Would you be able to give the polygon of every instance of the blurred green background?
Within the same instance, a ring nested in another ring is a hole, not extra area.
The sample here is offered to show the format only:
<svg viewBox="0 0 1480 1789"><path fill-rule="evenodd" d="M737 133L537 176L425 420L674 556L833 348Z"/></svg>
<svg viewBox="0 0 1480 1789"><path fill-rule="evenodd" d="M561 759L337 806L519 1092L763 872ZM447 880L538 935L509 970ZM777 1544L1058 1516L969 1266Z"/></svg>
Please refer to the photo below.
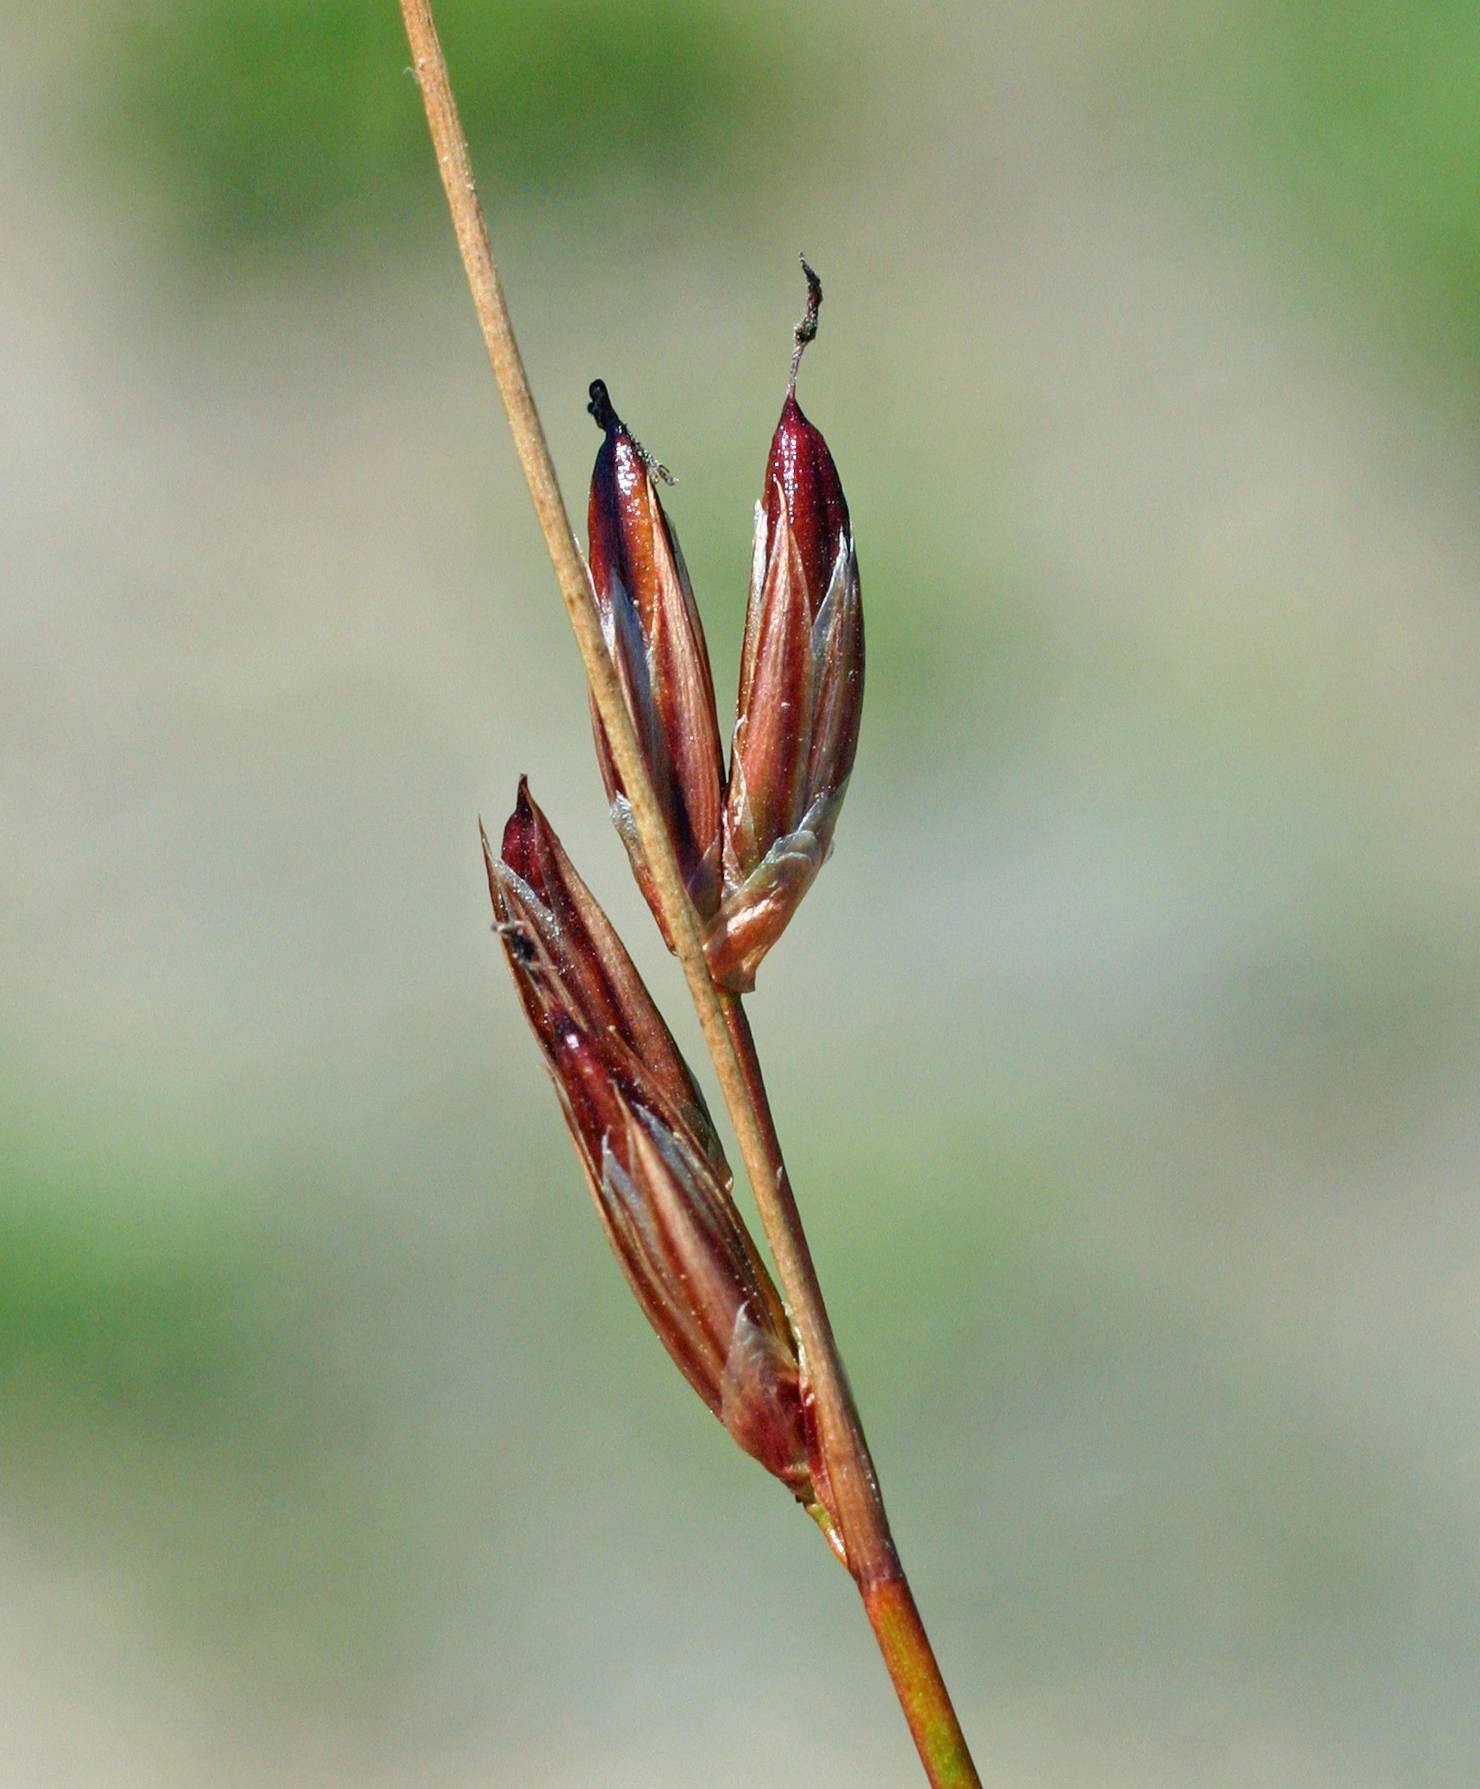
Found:
<svg viewBox="0 0 1480 1789"><path fill-rule="evenodd" d="M840 460L859 536L872 659L864 738L834 861L763 973L753 1014L823 1273L916 1585L988 1781L1006 1786L1461 1785L1480 1781L1480 1211L1480 778L1480 132L1473 5L1097 4L724 6L693 0L445 0L441 19L532 374L573 500L597 442L582 405L593 374L681 479L672 499L726 692L733 688L754 502L810 253L829 294L803 394ZM523 769L690 1042L694 1030L602 813L576 659L523 495L456 263L394 6L330 0L46 9L29 0L0 69L3 648L0 1182L0 1779L8 1785L893 1785L914 1781L910 1751L849 1587L809 1526L700 1409L643 1326L603 1245L490 936L474 816L500 821Z"/></svg>

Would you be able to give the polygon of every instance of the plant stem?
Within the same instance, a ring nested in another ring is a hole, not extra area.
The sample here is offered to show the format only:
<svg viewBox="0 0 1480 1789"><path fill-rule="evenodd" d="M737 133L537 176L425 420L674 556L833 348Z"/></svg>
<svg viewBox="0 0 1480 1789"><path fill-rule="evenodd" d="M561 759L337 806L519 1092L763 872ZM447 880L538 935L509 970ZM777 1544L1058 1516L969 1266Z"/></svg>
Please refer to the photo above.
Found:
<svg viewBox="0 0 1480 1789"><path fill-rule="evenodd" d="M938 1789L969 1789L979 1783L897 1559L864 1438L834 1339L774 1129L750 1030L737 997L721 993L710 978L701 934L601 629L589 572L574 534L516 340L492 253L450 81L428 0L399 0L414 66L468 284L520 461L589 683L633 816L664 922L685 977L734 1129L813 1391L830 1485L847 1553L931 1783Z"/></svg>
<svg viewBox="0 0 1480 1789"><path fill-rule="evenodd" d="M740 1069L747 1107L756 1117L765 1157L764 1178L789 1250L785 1269L777 1259L788 1304L815 1313L813 1335L801 1337L806 1378L815 1391L828 1473L827 1498L846 1541L848 1567L863 1588L901 1574L863 1430L840 1357L774 1123L751 1027L740 995L721 991L718 996L732 1050Z"/></svg>
<svg viewBox="0 0 1480 1789"><path fill-rule="evenodd" d="M906 1578L902 1572L897 1578L886 1580L863 1592L865 1607L930 1784L939 1789L981 1789L980 1780Z"/></svg>
<svg viewBox="0 0 1480 1789"><path fill-rule="evenodd" d="M747 1096L760 1121L767 1150L770 1182L796 1245L796 1268L814 1299L839 1394L833 1413L846 1434L824 1444L830 1465L830 1493L847 1543L849 1563L929 1780L938 1789L979 1789L979 1779L894 1544L858 1412L840 1359L777 1135L753 1034L740 994L720 993L727 1025L745 1080ZM843 1482L831 1460L847 1462Z"/></svg>

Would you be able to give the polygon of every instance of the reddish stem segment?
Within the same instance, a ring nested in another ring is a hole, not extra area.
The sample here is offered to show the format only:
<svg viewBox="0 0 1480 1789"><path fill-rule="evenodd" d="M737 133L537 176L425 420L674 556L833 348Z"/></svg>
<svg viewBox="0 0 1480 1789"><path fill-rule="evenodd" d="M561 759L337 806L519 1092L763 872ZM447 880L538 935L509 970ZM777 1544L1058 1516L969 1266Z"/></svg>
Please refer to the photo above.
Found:
<svg viewBox="0 0 1480 1789"><path fill-rule="evenodd" d="M930 1783L937 1789L980 1789L980 1780L907 1581L902 1574L862 1592L867 1613Z"/></svg>

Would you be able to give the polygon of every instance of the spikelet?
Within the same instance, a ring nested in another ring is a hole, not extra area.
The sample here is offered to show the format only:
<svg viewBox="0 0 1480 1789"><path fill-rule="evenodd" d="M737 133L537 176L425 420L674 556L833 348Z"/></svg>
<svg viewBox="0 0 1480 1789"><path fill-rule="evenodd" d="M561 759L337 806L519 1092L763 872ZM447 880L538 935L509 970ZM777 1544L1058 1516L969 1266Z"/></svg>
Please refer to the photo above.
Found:
<svg viewBox="0 0 1480 1789"><path fill-rule="evenodd" d="M723 769L712 679L702 627L679 546L657 492L653 473L662 473L615 413L603 382L591 385L589 410L605 434L591 475L588 556L603 632L692 904L703 921L713 916L718 903ZM614 822L628 850L636 877L671 947L619 775L594 704L592 714L599 762Z"/></svg>
<svg viewBox="0 0 1480 1789"><path fill-rule="evenodd" d="M496 923L522 1004L546 1060L605 1232L645 1315L680 1370L741 1447L783 1481L828 1530L810 1463L816 1447L794 1338L781 1299L730 1197L731 1177L706 1107L677 1047L615 931L575 871L523 781L497 857L483 840Z"/></svg>
<svg viewBox="0 0 1480 1789"><path fill-rule="evenodd" d="M820 431L802 414L794 386L802 352L815 333L822 288L804 261L809 290L806 316L797 328L791 378L769 454L763 495L757 507L752 579L742 654L740 685L723 819L721 904L706 933L710 970L719 985L742 992L753 987L758 964L783 931L829 852L856 751L864 680L864 640L858 568L848 509L832 457Z"/></svg>

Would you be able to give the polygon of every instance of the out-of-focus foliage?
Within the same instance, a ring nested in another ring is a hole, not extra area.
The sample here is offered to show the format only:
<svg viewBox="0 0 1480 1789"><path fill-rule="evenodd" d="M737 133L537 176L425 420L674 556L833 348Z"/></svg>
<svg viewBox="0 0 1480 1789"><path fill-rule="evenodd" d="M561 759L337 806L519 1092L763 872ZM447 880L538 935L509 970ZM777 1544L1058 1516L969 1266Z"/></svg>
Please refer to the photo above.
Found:
<svg viewBox="0 0 1480 1789"><path fill-rule="evenodd" d="M1134 30L1135 58L1124 66L1126 96L1150 84L1157 119L1176 122L1191 169L1218 168L1224 197L1237 205L1246 170L1257 177L1265 204L1298 234L1301 255L1313 252L1329 279L1357 282L1430 353L1437 349L1480 372L1480 116L1475 75L1480 66L1480 10L1468 0L1434 0L1416 7L1393 0L1356 0L1341 6L1292 4L1289 0L1242 0L1239 5L1194 7L1154 17L1153 31Z"/></svg>
<svg viewBox="0 0 1480 1789"><path fill-rule="evenodd" d="M251 1306L258 1265L233 1224L224 1221L214 1184L192 1201L189 1188L146 1186L120 1164L60 1167L35 1142L11 1136L4 1151L10 1165L0 1201L0 1405L12 1422L25 1410L35 1415L41 1396L75 1415L148 1432L204 1416L219 1418L239 1397L244 1339L258 1319Z"/></svg>
<svg viewBox="0 0 1480 1789"><path fill-rule="evenodd" d="M193 4L130 10L100 48L96 82L99 125L109 152L144 176L199 246L353 238L408 225L411 193L425 193L430 161L397 6L351 0L196 0ZM549 0L449 0L437 13L474 156L488 190L556 189L643 173L685 186L712 177L740 141L749 153L762 150L783 100L784 49L760 10L695 6L680 0Z"/></svg>
<svg viewBox="0 0 1480 1789"><path fill-rule="evenodd" d="M331 1388L317 1312L327 1281L323 1252L281 1217L292 1199L276 1188L272 1215L252 1217L215 1172L178 1160L101 1160L12 1124L0 1141L0 1444L6 1463L6 1515L58 1548L103 1545L129 1560L156 1612L258 1672L285 1674L306 1695L380 1670L407 1597L405 1485L384 1464L373 1477L364 1472L365 1405L338 1375Z"/></svg>

